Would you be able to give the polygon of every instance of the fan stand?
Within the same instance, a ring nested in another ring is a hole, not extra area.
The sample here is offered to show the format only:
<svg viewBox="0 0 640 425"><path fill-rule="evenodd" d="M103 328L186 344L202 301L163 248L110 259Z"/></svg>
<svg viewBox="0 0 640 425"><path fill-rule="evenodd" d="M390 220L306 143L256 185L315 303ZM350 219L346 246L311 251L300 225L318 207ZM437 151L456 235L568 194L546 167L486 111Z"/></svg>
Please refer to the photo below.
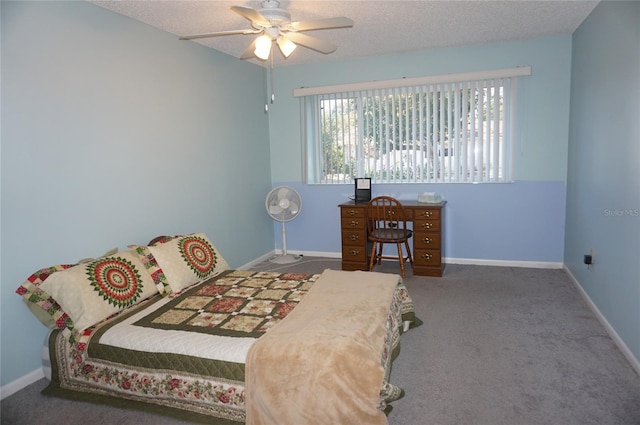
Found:
<svg viewBox="0 0 640 425"><path fill-rule="evenodd" d="M303 256L289 254L287 253L286 244L286 236L285 223L286 222L282 221L282 233L283 249L283 253L269 260L270 262L278 264L288 264L296 262L300 260Z"/></svg>

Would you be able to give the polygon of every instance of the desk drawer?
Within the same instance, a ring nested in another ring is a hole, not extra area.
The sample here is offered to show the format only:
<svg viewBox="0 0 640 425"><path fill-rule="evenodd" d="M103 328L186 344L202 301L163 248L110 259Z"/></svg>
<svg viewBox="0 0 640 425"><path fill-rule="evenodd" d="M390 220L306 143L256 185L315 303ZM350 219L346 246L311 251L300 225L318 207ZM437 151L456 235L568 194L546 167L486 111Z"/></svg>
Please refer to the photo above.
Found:
<svg viewBox="0 0 640 425"><path fill-rule="evenodd" d="M350 245L354 245L361 246L365 244L367 240L366 233L365 229L358 229L342 228L342 246Z"/></svg>
<svg viewBox="0 0 640 425"><path fill-rule="evenodd" d="M441 267L441 251L437 250L415 249L414 254L414 261L417 266L434 266Z"/></svg>
<svg viewBox="0 0 640 425"><path fill-rule="evenodd" d="M351 263L361 263L366 269L367 259L367 246L368 245L364 244L360 246L350 245L342 245L342 257L343 267L346 262Z"/></svg>
<svg viewBox="0 0 640 425"><path fill-rule="evenodd" d="M420 232L414 234L414 249L441 249L441 233L426 233Z"/></svg>
<svg viewBox="0 0 640 425"><path fill-rule="evenodd" d="M413 217L415 220L424 219L434 219L439 220L440 218L441 210L439 209L430 209L416 208L413 213Z"/></svg>
<svg viewBox="0 0 640 425"><path fill-rule="evenodd" d="M347 218L364 218L365 216L365 208L355 207L351 208L347 207L343 207L342 209L341 207L341 216L343 219L343 224L345 220Z"/></svg>
<svg viewBox="0 0 640 425"><path fill-rule="evenodd" d="M413 229L417 235L421 235L425 232L440 232L440 228L441 224L439 219L414 219Z"/></svg>
<svg viewBox="0 0 640 425"><path fill-rule="evenodd" d="M343 232L351 231L356 229L360 229L364 231L366 227L366 221L364 217L350 217L348 218L343 216L341 226Z"/></svg>

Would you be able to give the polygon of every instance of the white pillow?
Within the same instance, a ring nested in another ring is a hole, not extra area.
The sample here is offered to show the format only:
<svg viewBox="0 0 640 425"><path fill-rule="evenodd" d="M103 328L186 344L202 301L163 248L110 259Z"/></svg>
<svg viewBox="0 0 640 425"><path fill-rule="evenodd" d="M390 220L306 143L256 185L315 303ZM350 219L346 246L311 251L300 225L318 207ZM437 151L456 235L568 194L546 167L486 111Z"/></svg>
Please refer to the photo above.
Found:
<svg viewBox="0 0 640 425"><path fill-rule="evenodd" d="M73 321L73 330L79 332L130 306L158 293L154 282L136 253L132 251L125 251L110 256L104 257L51 274L38 286L55 300Z"/></svg>
<svg viewBox="0 0 640 425"><path fill-rule="evenodd" d="M185 288L219 274L230 267L203 232L174 238L167 242L147 247L152 254L165 276L173 292L180 292Z"/></svg>

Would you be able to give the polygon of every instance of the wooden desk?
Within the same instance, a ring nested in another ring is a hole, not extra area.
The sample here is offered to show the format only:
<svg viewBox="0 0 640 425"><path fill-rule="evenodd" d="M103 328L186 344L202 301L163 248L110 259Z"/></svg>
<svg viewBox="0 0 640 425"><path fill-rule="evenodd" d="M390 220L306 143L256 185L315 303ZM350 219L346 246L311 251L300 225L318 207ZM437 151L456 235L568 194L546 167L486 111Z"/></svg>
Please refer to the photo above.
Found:
<svg viewBox="0 0 640 425"><path fill-rule="evenodd" d="M401 201L406 212L407 221L413 221L413 249L412 253L414 259L413 274L423 276L442 276L444 268L442 260L443 244L443 229L444 215L442 211L447 201L435 204L423 204L416 201ZM342 270L368 270L372 244L367 239L366 210L367 203L357 203L350 201L338 205L340 209L341 218L342 252Z"/></svg>

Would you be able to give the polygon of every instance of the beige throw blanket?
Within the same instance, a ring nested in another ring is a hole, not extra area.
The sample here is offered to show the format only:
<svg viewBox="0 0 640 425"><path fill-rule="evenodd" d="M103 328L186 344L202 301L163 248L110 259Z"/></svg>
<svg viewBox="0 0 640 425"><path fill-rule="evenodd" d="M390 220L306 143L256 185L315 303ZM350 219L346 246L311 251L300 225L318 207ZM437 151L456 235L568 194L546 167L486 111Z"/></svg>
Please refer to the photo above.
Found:
<svg viewBox="0 0 640 425"><path fill-rule="evenodd" d="M381 358L384 345L385 326L394 291L400 279L397 275L356 271L352 272L326 270L301 302L287 317L254 343L248 353L245 372L246 425L294 425L387 424L387 417L378 408L384 371L381 365Z"/></svg>

